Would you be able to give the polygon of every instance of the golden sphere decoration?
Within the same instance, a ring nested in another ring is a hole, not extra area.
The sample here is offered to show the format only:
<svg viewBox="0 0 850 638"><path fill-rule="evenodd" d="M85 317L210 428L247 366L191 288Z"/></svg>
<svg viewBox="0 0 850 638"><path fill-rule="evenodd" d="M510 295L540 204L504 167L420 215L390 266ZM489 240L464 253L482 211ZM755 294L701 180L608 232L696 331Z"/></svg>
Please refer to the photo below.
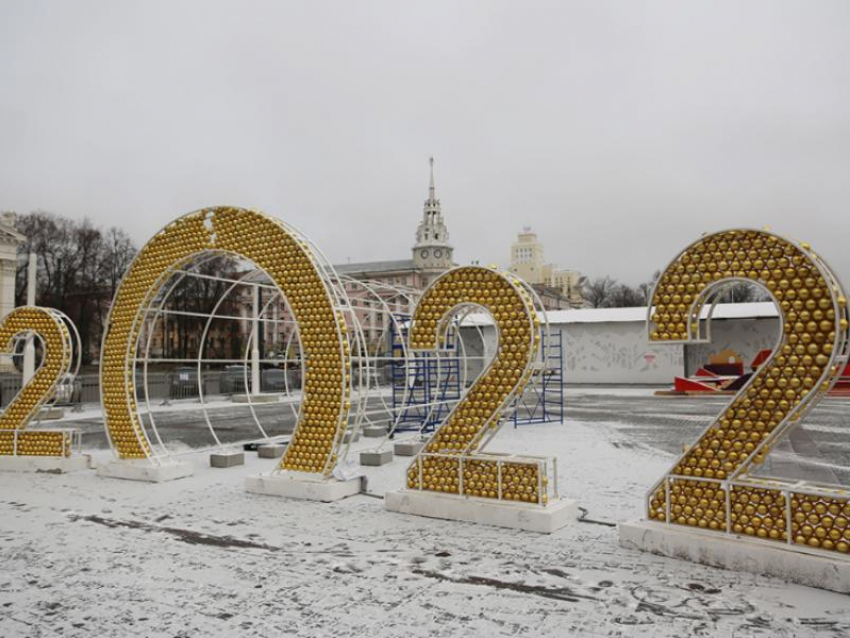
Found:
<svg viewBox="0 0 850 638"><path fill-rule="evenodd" d="M831 272L806 244L799 244L765 231L733 230L705 236L680 254L660 277L653 291L648 335L655 342L686 342L697 338L701 310L726 281L743 280L762 286L776 299L782 322L782 338L777 348L697 441L680 458L671 472L652 490L647 503L648 519L783 542L791 541L811 547L847 553L850 548L850 531L845 535L850 518L849 493L837 489L835 494L808 495L795 493L790 482L786 487L748 474L764 461L776 438L804 416L828 390L839 371L832 358L846 343L848 321L846 297Z"/></svg>
<svg viewBox="0 0 850 638"><path fill-rule="evenodd" d="M212 251L228 253L250 260L267 274L288 300L298 327L304 355L304 395L299 422L280 465L280 469L329 474L336 461L336 451L344 433L350 405L350 377L351 359L345 319L336 309L332 295L316 264L316 259L308 243L281 222L260 212L234 207L218 207L194 212L177 219L152 238L139 253L127 272L115 296L108 322L101 355L102 399L108 433L121 459L145 458L151 454L150 443L143 428L134 402L133 373L139 332L146 309L168 279L168 275L201 253Z"/></svg>
<svg viewBox="0 0 850 638"><path fill-rule="evenodd" d="M498 351L489 367L477 380L425 445L424 454L408 467L407 488L481 497L545 504L547 497L547 478L540 475L540 466L535 463L504 462L501 466L501 475L496 461L481 460L480 455L463 462L463 472L461 477L460 461L477 450L485 434L501 425L501 412L515 395L522 392L531 375L531 366L540 345L539 322L531 297L511 274L495 268L472 266L451 270L435 280L425 292L415 309L409 339L412 350L436 350L444 337L452 317L461 306L471 304L480 306L492 315L498 334Z"/></svg>
<svg viewBox="0 0 850 638"><path fill-rule="evenodd" d="M26 333L32 333L40 338L43 348L42 362L30 381L20 391L0 416L0 455L37 456L69 456L71 449L71 435L69 431L41 430L23 431L37 414L43 405L52 398L58 382L70 369L73 356L73 341L67 325L55 312L48 308L25 306L13 310L5 316L0 324L0 344L5 344L5 353L12 354L15 338Z"/></svg>

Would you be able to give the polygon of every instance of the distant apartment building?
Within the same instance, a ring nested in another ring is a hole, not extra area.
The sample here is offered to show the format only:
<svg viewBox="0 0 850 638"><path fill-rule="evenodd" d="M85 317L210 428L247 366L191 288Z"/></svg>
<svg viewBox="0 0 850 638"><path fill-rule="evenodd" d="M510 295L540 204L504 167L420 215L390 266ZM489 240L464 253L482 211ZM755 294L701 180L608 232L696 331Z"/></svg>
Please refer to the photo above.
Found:
<svg viewBox="0 0 850 638"><path fill-rule="evenodd" d="M537 236L529 227L524 227L511 247L510 270L529 283L538 291L546 308L553 310L585 307L581 287L584 279L580 272L561 268L546 262L544 248Z"/></svg>

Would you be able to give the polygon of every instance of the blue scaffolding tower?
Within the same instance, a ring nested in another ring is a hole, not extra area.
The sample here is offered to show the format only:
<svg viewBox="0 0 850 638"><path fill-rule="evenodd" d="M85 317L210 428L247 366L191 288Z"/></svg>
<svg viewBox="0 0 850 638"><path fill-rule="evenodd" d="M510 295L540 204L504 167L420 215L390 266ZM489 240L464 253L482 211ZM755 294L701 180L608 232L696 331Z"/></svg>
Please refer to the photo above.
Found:
<svg viewBox="0 0 850 638"><path fill-rule="evenodd" d="M514 426L536 423L563 422L564 416L564 386L563 333L558 330L549 334L548 338L544 333L541 345L543 353L542 359L536 367L531 380L522 396L515 401L512 419Z"/></svg>
<svg viewBox="0 0 850 638"><path fill-rule="evenodd" d="M413 431L432 432L436 425L440 424L461 395L460 366L457 338L453 331L449 331L448 338L438 358L436 353L426 352L417 352L405 360L403 344L407 342L411 315L395 314L397 321L391 324L390 346L393 418L396 423L396 432ZM395 330L395 325L403 326L399 331Z"/></svg>

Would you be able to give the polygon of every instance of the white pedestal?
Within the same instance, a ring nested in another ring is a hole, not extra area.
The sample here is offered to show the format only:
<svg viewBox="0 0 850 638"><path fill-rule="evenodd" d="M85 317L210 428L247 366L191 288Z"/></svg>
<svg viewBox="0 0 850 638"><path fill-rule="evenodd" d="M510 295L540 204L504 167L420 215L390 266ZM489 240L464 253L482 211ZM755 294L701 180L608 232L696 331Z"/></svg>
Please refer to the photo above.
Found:
<svg viewBox="0 0 850 638"><path fill-rule="evenodd" d="M816 551L804 546L787 544L773 541L760 541L747 536L729 535L676 525L644 521L619 524L620 545L625 548L640 550L710 566L777 577L795 583L850 594L850 556Z"/></svg>
<svg viewBox="0 0 850 638"><path fill-rule="evenodd" d="M542 507L519 503L461 497L416 490L403 490L385 493L385 510L428 517L477 523L525 530L542 533L552 533L576 520L578 512L577 504L574 500L561 499Z"/></svg>
<svg viewBox="0 0 850 638"><path fill-rule="evenodd" d="M300 472L282 471L269 474L262 474L246 478L246 490L253 493L324 502L334 502L358 494L361 490L361 477L346 481L340 481L334 478L327 478Z"/></svg>
<svg viewBox="0 0 850 638"><path fill-rule="evenodd" d="M194 467L191 463L171 461L164 461L157 465L145 459L137 460L114 460L97 467L97 475L104 477L159 483L178 479L190 476L194 473Z"/></svg>
<svg viewBox="0 0 850 638"><path fill-rule="evenodd" d="M0 471L25 472L64 473L87 469L91 467L89 455L73 455L69 457L29 456L0 456Z"/></svg>

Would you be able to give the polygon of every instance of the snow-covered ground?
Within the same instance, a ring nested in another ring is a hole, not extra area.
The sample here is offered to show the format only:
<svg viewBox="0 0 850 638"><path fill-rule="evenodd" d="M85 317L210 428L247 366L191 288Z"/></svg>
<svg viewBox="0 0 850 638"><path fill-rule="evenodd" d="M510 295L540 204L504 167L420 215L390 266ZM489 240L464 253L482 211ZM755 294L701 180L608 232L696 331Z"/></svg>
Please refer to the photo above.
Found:
<svg viewBox="0 0 850 638"><path fill-rule="evenodd" d="M273 469L275 462L248 454L247 466L222 470L209 469L205 454L191 457L198 467L194 477L158 485L99 478L89 471L66 475L5 473L0 484L0 637L209 636L465 636L734 636L850 636L850 597L784 583L780 580L710 568L619 548L616 527L580 522L549 536L384 512L381 494L400 487L408 459L398 458L389 466L366 469L369 492L332 505L247 494L243 489L244 476ZM580 502L594 521L615 522L640 517L644 491L671 464L671 455L651 448L623 446L614 425L571 419L567 423L503 428L492 449L558 456L561 491ZM353 449L372 447L377 441L363 438ZM107 458L107 451L97 451L96 460Z"/></svg>

